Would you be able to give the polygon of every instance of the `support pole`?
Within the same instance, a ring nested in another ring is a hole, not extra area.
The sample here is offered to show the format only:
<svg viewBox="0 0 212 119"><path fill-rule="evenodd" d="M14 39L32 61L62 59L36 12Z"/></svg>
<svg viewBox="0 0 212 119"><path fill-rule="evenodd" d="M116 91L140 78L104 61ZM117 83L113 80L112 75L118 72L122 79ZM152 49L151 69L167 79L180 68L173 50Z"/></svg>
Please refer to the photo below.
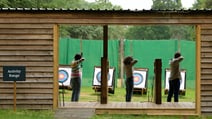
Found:
<svg viewBox="0 0 212 119"><path fill-rule="evenodd" d="M123 63L124 57L124 39L120 39L120 52L119 50L120 56L120 64L119 62L120 66L120 81L121 79L120 83L122 88L124 85L124 67Z"/></svg>
<svg viewBox="0 0 212 119"><path fill-rule="evenodd" d="M14 81L14 110L16 113L16 81Z"/></svg>
<svg viewBox="0 0 212 119"><path fill-rule="evenodd" d="M107 75L109 70L108 61L108 27L109 26L105 25L103 27L103 57L101 59L101 104L107 104L108 87L108 83L107 79L108 79Z"/></svg>
<svg viewBox="0 0 212 119"><path fill-rule="evenodd" d="M64 92L65 94L64 84L62 82L62 94L63 102L63 106L65 106L65 104L64 101L65 103L64 98Z"/></svg>
<svg viewBox="0 0 212 119"><path fill-rule="evenodd" d="M155 87L154 85L155 89L155 92L154 90L155 94L155 103L157 104L161 104L162 103L161 100L161 74L162 68L161 70L162 64L162 63L161 59L155 59L154 66L155 80L155 85L154 83Z"/></svg>

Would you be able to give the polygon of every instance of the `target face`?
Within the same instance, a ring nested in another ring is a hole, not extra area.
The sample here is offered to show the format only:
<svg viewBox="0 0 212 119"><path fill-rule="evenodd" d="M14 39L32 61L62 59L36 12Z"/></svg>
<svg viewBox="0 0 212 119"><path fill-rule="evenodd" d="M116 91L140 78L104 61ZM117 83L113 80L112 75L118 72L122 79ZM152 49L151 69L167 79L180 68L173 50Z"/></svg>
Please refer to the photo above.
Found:
<svg viewBox="0 0 212 119"><path fill-rule="evenodd" d="M146 84L147 72L149 70L145 69L134 69L133 73L134 81L134 88L142 88L140 89L145 88L146 88Z"/></svg>
<svg viewBox="0 0 212 119"><path fill-rule="evenodd" d="M63 70L59 70L59 82L62 83L63 83L68 80L69 75L67 71Z"/></svg>
<svg viewBox="0 0 212 119"><path fill-rule="evenodd" d="M93 86L100 86L101 84L101 67L96 67L95 66L94 71ZM113 82L114 78L113 79L114 68L110 68L108 74L108 86L113 86Z"/></svg>
<svg viewBox="0 0 212 119"><path fill-rule="evenodd" d="M139 73L135 73L133 74L134 76L134 85L138 85L142 83L143 81L143 76Z"/></svg>
<svg viewBox="0 0 212 119"><path fill-rule="evenodd" d="M65 68L67 67L59 67L59 72L58 70L59 75L58 73L58 79L59 85L62 85L62 82L64 86L70 86L71 74L71 68L69 67Z"/></svg>
<svg viewBox="0 0 212 119"><path fill-rule="evenodd" d="M185 70L181 70L180 74L181 73L180 87L180 90L185 90L185 83L186 71ZM168 89L169 91L169 81L170 73L170 69L166 69L166 76L165 89Z"/></svg>
<svg viewBox="0 0 212 119"><path fill-rule="evenodd" d="M96 78L99 83L101 83L101 71L97 73ZM110 74L108 74L108 82L110 79Z"/></svg>

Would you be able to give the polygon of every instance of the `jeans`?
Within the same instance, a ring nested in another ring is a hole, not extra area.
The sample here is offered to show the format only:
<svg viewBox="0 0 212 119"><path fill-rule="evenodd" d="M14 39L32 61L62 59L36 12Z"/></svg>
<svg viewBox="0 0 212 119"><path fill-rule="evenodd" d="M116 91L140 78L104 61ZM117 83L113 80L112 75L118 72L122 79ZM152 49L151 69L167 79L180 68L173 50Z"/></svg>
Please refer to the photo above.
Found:
<svg viewBox="0 0 212 119"><path fill-rule="evenodd" d="M131 78L127 78L126 81L126 102L131 102L131 98L133 94L133 88L134 84L133 77L129 77Z"/></svg>
<svg viewBox="0 0 212 119"><path fill-rule="evenodd" d="M81 78L79 77L75 78L72 78L71 80L72 94L71 101L73 102L77 102L79 99L80 94L81 82Z"/></svg>
<svg viewBox="0 0 212 119"><path fill-rule="evenodd" d="M169 90L167 100L167 102L171 102L171 99L174 93L174 102L178 102L179 101L178 98L180 86L180 80L179 79L175 79L173 80L169 80Z"/></svg>

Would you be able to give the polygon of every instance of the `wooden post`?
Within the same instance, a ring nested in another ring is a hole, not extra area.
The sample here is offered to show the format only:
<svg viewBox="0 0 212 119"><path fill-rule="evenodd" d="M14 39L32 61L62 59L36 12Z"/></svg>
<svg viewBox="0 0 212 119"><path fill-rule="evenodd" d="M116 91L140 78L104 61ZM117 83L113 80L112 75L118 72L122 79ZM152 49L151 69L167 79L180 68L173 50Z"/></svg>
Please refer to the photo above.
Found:
<svg viewBox="0 0 212 119"><path fill-rule="evenodd" d="M201 99L201 90L200 92L201 86L201 27L202 26L198 25L196 27L196 97L195 95L196 99L195 101L196 103L195 108L198 115L201 115L201 103L200 105Z"/></svg>
<svg viewBox="0 0 212 119"><path fill-rule="evenodd" d="M108 82L107 78L108 80L107 76L109 68L108 65L108 59L107 61L108 57L108 27L109 26L105 25L103 27L103 57L101 59L101 104L107 104L107 100L108 86Z"/></svg>
<svg viewBox="0 0 212 119"><path fill-rule="evenodd" d="M14 111L16 111L16 81L14 81Z"/></svg>
<svg viewBox="0 0 212 119"><path fill-rule="evenodd" d="M53 69L54 67L53 73L54 71L53 91L53 108L54 110L58 108L58 96L59 92L58 77L58 70L59 66L58 63L59 65L58 61L59 63L58 56L59 56L58 54L59 44L58 46L59 42L59 25L57 24L55 24L53 28L54 33L53 36L53 63L54 63L53 67L54 65Z"/></svg>
<svg viewBox="0 0 212 119"><path fill-rule="evenodd" d="M120 52L119 50L120 54L120 64L119 62L120 66L120 77L121 83L121 87L123 87L124 83L124 79L123 81L124 77L124 67L123 63L124 55L124 39L120 39Z"/></svg>
<svg viewBox="0 0 212 119"><path fill-rule="evenodd" d="M154 93L155 91L155 103L157 104L161 104L162 103L161 100L161 72L162 68L161 70L162 64L162 63L161 59L155 59L154 66L155 80L155 84L154 85L155 89Z"/></svg>

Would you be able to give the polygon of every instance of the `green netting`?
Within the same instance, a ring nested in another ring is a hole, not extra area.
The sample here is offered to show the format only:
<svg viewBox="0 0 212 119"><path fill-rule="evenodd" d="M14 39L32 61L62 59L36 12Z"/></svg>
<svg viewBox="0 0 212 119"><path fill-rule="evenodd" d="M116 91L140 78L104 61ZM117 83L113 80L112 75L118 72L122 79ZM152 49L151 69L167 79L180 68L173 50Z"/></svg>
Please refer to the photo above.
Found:
<svg viewBox="0 0 212 119"><path fill-rule="evenodd" d="M103 55L103 41L101 40L82 40L82 46L83 58L84 56L86 60L83 63L83 78L82 85L85 86L91 86L92 84L94 73L94 67L97 66L101 66L101 58ZM81 41L76 39L61 39L60 42L59 54L60 57L59 64L65 65L69 65L73 58L76 53L80 53L81 52L80 45ZM110 66L113 67L118 68L118 45L118 40L110 40L108 43L108 55ZM116 75L118 73L117 69L116 71Z"/></svg>
<svg viewBox="0 0 212 119"><path fill-rule="evenodd" d="M68 46L68 42L66 41L69 41L65 39L61 39L59 43L59 63L62 64L67 64L67 61L68 57L67 59L68 53L67 55L68 52L67 48L68 50L67 44Z"/></svg>
<svg viewBox="0 0 212 119"><path fill-rule="evenodd" d="M148 83L150 86L152 82L153 84L154 70L154 63L155 59L162 59L162 78L164 82L165 76L165 69L170 67L169 66L169 60L173 57L175 52L178 51L178 46L180 50L185 59L184 60L181 64L181 69L185 69L186 71L186 81L190 83L186 85L186 86L190 88L194 88L195 78L195 42L193 41L179 40L181 41L175 40L135 40L131 41L127 40L125 42L125 56L126 56L130 55L139 60L139 61L135 66L135 68L147 68L149 69L148 76Z"/></svg>
<svg viewBox="0 0 212 119"><path fill-rule="evenodd" d="M158 58L162 59L162 79L165 80L165 68L169 68L169 61L173 56L176 51L180 48L182 54L185 58L181 65L181 69L186 69L186 78L187 82L186 86L190 88L194 88L195 78L195 53L195 41L177 40L124 40L124 56L130 55L139 60L135 67L140 68L149 68L148 77L148 84L151 85L154 74L154 60ZM94 72L94 66L100 66L101 62L101 58L103 54L103 40L82 40L82 49L83 55L86 59L83 65L83 77L82 86L91 86L92 84ZM60 40L59 51L59 64L69 65L73 58L75 54L81 52L80 46L81 40L77 39L68 39L64 38ZM119 40L108 40L108 55L110 66L116 68L116 82L118 78L120 60L119 51Z"/></svg>

